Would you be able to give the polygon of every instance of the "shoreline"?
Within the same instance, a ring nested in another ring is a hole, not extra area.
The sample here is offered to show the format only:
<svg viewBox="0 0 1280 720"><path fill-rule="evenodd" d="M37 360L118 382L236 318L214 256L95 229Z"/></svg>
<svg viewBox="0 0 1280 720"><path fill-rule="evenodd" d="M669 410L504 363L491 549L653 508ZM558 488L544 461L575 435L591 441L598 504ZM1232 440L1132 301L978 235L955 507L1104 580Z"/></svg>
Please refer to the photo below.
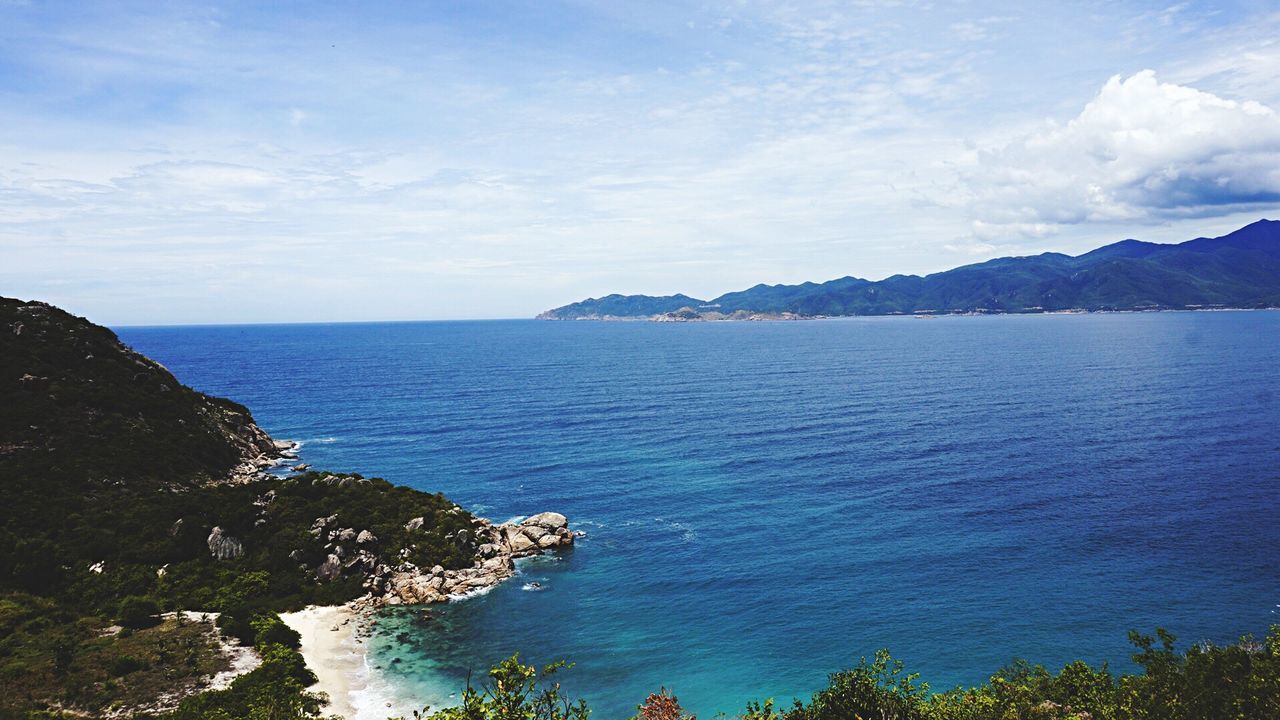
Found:
<svg viewBox="0 0 1280 720"><path fill-rule="evenodd" d="M317 682L307 689L314 692L323 692L329 697L328 711L350 720L358 718L352 694L368 688L365 647L356 636L361 620L367 616L364 611L358 610L351 604L336 606L309 606L299 611L279 614L281 621L301 635L300 651L307 666L317 676Z"/></svg>

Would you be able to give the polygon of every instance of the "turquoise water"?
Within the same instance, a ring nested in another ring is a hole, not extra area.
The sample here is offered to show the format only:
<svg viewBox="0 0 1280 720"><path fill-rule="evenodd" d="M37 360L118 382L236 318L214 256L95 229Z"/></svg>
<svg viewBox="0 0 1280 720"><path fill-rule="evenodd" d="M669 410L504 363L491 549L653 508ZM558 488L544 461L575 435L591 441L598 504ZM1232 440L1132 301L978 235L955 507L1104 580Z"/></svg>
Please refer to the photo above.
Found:
<svg viewBox="0 0 1280 720"><path fill-rule="evenodd" d="M302 439L305 461L444 493L496 521L552 508L589 534L570 554L524 566L520 577L481 597L434 610L428 620L411 611L384 617L371 659L405 694L431 695L516 650L539 663L563 657L578 663L563 682L590 700L599 718L624 718L647 693L665 685L699 716L739 712L747 699L805 694L823 685L825 675L885 646L936 686L979 682L1015 656L1057 666L1075 657L1127 667L1126 630L1165 626L1184 640L1228 641L1280 621L1280 312L1244 312L809 321L705 324L482 322L122 329L121 337L197 388L245 402L275 437Z"/></svg>

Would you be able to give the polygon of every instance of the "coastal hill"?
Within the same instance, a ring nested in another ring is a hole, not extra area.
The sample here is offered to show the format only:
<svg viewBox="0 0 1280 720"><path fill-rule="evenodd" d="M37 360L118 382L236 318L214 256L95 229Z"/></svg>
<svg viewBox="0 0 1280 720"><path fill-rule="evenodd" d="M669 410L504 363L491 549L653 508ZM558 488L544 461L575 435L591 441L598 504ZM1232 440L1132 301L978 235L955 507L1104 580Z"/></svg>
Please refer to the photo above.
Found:
<svg viewBox="0 0 1280 720"><path fill-rule="evenodd" d="M295 650L298 637L275 614L310 604L433 602L500 582L514 573L514 558L574 544L564 516L545 512L518 523L495 525L464 510L445 497L354 474L282 468L294 444L272 440L244 406L185 387L166 368L123 345L111 331L44 303L0 299L0 656L0 719L53 709L75 716L176 713L173 718L248 717L257 704L319 707L302 689L315 680ZM197 694L252 647L261 666L217 691ZM192 621L178 610L215 613L217 626Z"/></svg>
<svg viewBox="0 0 1280 720"><path fill-rule="evenodd" d="M795 317L956 313L1013 313L1072 310L1122 310L1274 307L1280 305L1280 222L1263 219L1219 238L1199 238L1178 244L1160 244L1127 239L1075 257L1053 252L1027 257L1004 257L925 276L897 275L876 282L848 276L822 283L807 282L797 285L758 285L706 301L681 295L659 297L611 295L570 304L541 313L539 319L659 319L663 320L766 319L788 314Z"/></svg>
<svg viewBox="0 0 1280 720"><path fill-rule="evenodd" d="M255 424L247 408L232 401L205 395L183 385L163 366L125 347L113 332L44 303L0 298L0 376L11 382L3 388L4 413L0 415L0 462L19 474L137 484L162 482L182 484L225 480L234 475L246 476L269 464L281 453L269 436Z"/></svg>

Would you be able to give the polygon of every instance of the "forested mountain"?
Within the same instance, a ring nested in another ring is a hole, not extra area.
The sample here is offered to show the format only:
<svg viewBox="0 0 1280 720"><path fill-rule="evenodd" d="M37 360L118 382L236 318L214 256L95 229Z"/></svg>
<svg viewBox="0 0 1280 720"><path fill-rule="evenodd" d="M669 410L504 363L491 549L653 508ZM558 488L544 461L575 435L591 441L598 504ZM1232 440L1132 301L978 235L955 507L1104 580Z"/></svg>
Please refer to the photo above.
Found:
<svg viewBox="0 0 1280 720"><path fill-rule="evenodd" d="M792 285L760 285L705 301L681 295L661 297L611 295L600 299L591 299L543 312L542 319L619 318L651 317L690 307L708 320L754 313L792 313L803 316L829 316L975 312L1031 312L1075 309L1096 310L1179 309L1222 306L1246 308L1280 306L1280 221L1261 220L1220 238L1201 238L1178 244L1159 244L1127 239L1075 257L1058 253L1000 258L925 276L897 275L876 282L848 276L827 282Z"/></svg>

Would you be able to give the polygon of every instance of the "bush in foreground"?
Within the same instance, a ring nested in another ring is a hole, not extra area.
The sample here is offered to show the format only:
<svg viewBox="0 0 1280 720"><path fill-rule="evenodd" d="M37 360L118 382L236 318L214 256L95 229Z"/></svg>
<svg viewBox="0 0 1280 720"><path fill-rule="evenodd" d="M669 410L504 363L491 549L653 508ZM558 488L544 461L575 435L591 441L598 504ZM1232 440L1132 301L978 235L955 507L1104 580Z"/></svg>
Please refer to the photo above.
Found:
<svg viewBox="0 0 1280 720"><path fill-rule="evenodd" d="M1135 647L1134 661L1142 673L1114 675L1105 664L1096 668L1078 660L1055 674L1041 666L1019 661L997 672L982 686L934 692L884 649L851 669L831 674L828 684L806 702L797 700L789 709L776 709L773 700L749 703L740 720L1280 720L1280 625L1276 625L1261 643L1248 636L1232 646L1194 645L1183 654L1175 650L1175 637L1160 629L1155 636L1130 633ZM571 701L561 695L558 682L539 689L535 667L523 666L515 655L489 671L489 681L482 689L466 688L461 706L414 717L435 720L585 720L590 712L584 700ZM664 688L646 698L634 720L695 720L684 711L674 695ZM543 670L543 680L565 666L561 662Z"/></svg>

